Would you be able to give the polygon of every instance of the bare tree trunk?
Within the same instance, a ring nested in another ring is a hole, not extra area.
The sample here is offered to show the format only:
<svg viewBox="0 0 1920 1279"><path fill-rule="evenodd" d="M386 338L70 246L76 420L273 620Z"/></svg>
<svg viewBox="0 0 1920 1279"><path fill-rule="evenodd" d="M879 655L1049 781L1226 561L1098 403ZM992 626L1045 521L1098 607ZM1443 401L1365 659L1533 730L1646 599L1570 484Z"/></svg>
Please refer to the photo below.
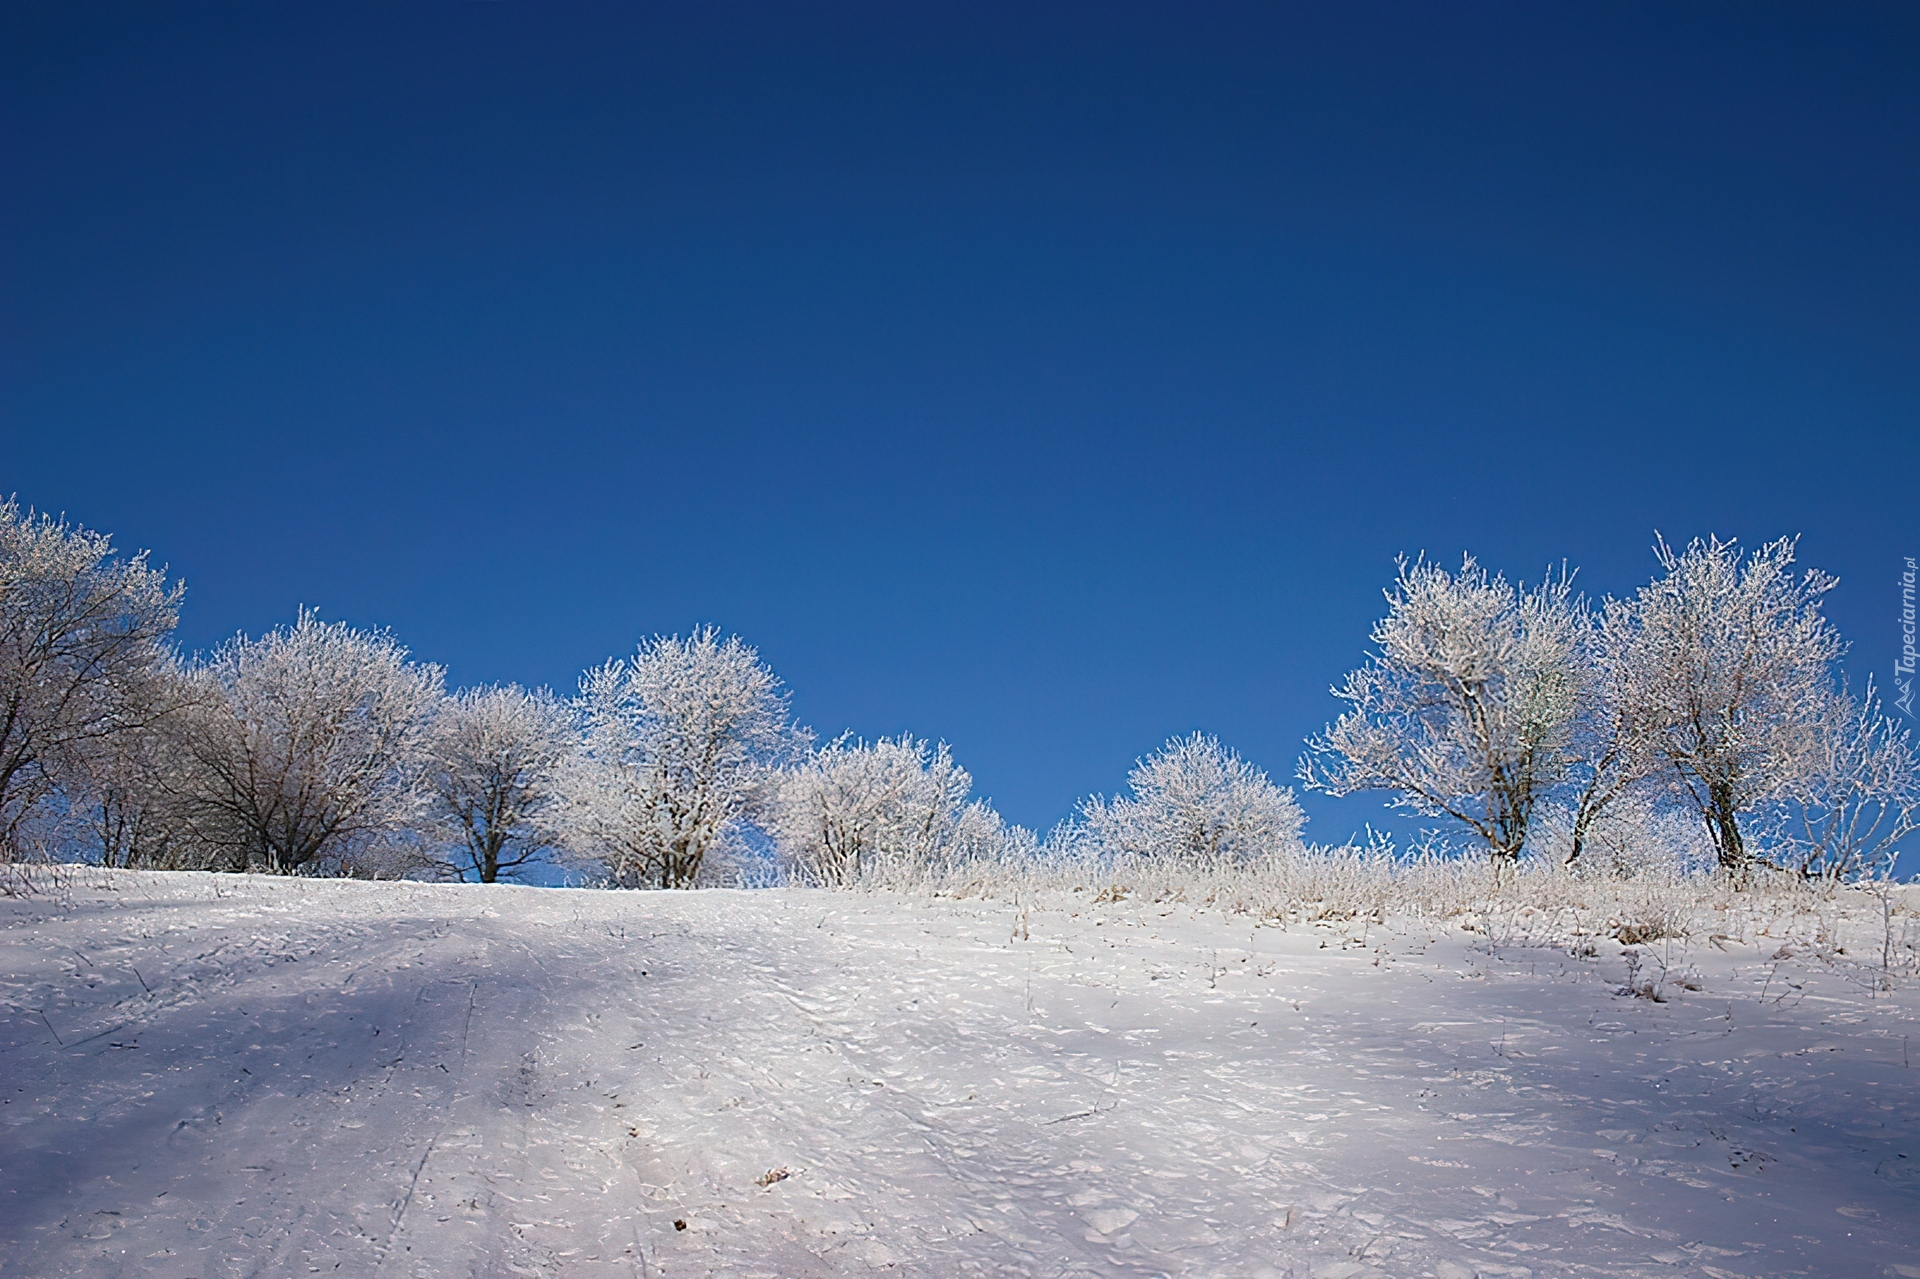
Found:
<svg viewBox="0 0 1920 1279"><path fill-rule="evenodd" d="M1751 860L1746 851L1737 820L1737 810L1730 787L1717 784L1710 788L1711 809L1709 819L1720 867L1737 876L1744 876L1750 867Z"/></svg>

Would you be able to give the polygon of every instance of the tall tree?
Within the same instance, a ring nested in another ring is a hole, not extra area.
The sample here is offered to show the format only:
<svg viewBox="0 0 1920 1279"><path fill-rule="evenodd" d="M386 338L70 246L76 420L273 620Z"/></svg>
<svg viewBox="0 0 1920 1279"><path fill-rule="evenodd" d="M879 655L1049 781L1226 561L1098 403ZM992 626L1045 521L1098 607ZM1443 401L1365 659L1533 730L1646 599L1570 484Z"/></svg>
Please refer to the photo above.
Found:
<svg viewBox="0 0 1920 1279"><path fill-rule="evenodd" d="M584 675L576 705L583 729L583 753L566 774L564 822L572 844L602 861L615 885L684 888L696 885L713 851L745 821L767 816L780 769L804 748L807 736L789 721L787 693L753 648L708 626L687 637L656 637L641 644L633 660L615 660Z"/></svg>
<svg viewBox="0 0 1920 1279"><path fill-rule="evenodd" d="M1513 862L1524 844L1538 800L1565 776L1568 746L1583 674L1579 651L1587 612L1564 574L1527 589L1488 574L1469 555L1456 575L1424 561L1401 561L1386 616L1372 631L1376 654L1332 691L1352 707L1321 735L1309 740L1298 774L1307 787L1337 796L1374 789L1392 792L1395 804L1424 815L1452 817L1479 835L1497 866Z"/></svg>
<svg viewBox="0 0 1920 1279"><path fill-rule="evenodd" d="M1636 626L1624 650L1626 696L1637 706L1651 747L1663 764L1668 780L1706 824L1723 869L1743 873L1752 860L1741 822L1744 815L1822 768L1823 739L1834 710L1834 666L1844 645L1820 607L1837 580L1816 570L1794 575L1795 539L1779 539L1744 557L1736 542L1709 537L1676 554L1662 539L1655 549L1665 574L1639 592L1635 604Z"/></svg>
<svg viewBox="0 0 1920 1279"><path fill-rule="evenodd" d="M421 810L429 719L442 695L442 672L438 666L414 664L390 634L327 623L304 609L296 622L255 639L235 638L189 675L198 693L177 730L176 762L165 776L182 837L200 849L205 865L233 870L303 871L344 865L384 839L402 839Z"/></svg>
<svg viewBox="0 0 1920 1279"><path fill-rule="evenodd" d="M10 499L0 502L0 859L21 853L23 832L82 754L118 735L139 731L167 711L164 639L174 628L183 587L148 564L145 552L123 560L114 556L109 537L25 510Z"/></svg>

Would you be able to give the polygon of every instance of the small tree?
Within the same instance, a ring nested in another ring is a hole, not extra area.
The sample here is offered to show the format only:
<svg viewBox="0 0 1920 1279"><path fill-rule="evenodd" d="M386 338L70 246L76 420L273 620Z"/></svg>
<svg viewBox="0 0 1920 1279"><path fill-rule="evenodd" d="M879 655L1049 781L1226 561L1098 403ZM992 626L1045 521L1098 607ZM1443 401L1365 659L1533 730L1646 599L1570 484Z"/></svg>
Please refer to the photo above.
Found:
<svg viewBox="0 0 1920 1279"><path fill-rule="evenodd" d="M1562 779L1582 673L1579 657L1587 613L1565 575L1530 589L1510 585L1466 557L1457 576L1424 561L1400 561L1397 583L1387 594L1389 613L1371 632L1377 653L1332 692L1353 707L1309 744L1298 773L1308 788L1339 796L1376 788L1394 793L1394 805L1462 822L1484 841L1496 866L1512 863L1525 843L1530 818L1540 797Z"/></svg>
<svg viewBox="0 0 1920 1279"><path fill-rule="evenodd" d="M145 553L116 560L108 537L27 511L10 499L0 502L0 861L14 855L23 827L89 751L105 748L109 739L139 731L166 713L163 639L174 629L183 588L149 565Z"/></svg>
<svg viewBox="0 0 1920 1279"><path fill-rule="evenodd" d="M857 880L863 867L884 856L925 867L950 860L965 826L972 778L954 762L945 743L933 746L904 735L897 739L882 738L870 745L842 736L803 760L781 780L776 828L784 852L799 872L820 883L843 884Z"/></svg>
<svg viewBox="0 0 1920 1279"><path fill-rule="evenodd" d="M1819 728L1811 764L1785 785L1763 819L1794 869L1807 878L1850 879L1877 875L1890 878L1901 842L1920 828L1920 769L1909 728L1884 712L1871 680L1859 700L1843 691L1833 698Z"/></svg>
<svg viewBox="0 0 1920 1279"><path fill-rule="evenodd" d="M428 744L427 789L440 824L450 835L450 863L460 877L490 884L536 861L549 843L541 822L553 800L561 768L574 746L572 715L545 690L529 691L516 685L464 690L445 699L433 715Z"/></svg>
<svg viewBox="0 0 1920 1279"><path fill-rule="evenodd" d="M1751 862L1740 818L1818 771L1833 704L1833 666L1843 648L1839 636L1821 612L1821 601L1837 581L1817 570L1794 576L1795 540L1780 538L1744 559L1735 541L1695 540L1678 555L1661 540L1655 548L1665 575L1640 591L1635 603L1636 626L1625 649L1623 685L1674 790L1707 824L1721 868L1740 874Z"/></svg>
<svg viewBox="0 0 1920 1279"><path fill-rule="evenodd" d="M324 623L304 609L295 624L253 639L235 638L189 675L199 694L178 725L176 761L166 774L171 811L206 866L231 870L303 871L346 863L380 840L403 836L421 810L428 722L443 693L440 667L414 664L389 634Z"/></svg>
<svg viewBox="0 0 1920 1279"><path fill-rule="evenodd" d="M1198 733L1170 740L1161 750L1137 762L1127 777L1131 796L1108 799L1094 797L1081 804L1079 819L1087 837L1102 851L1129 856L1170 858L1195 863L1243 861L1298 847L1305 819L1290 790L1274 785L1265 774L1212 737Z"/></svg>
<svg viewBox="0 0 1920 1279"><path fill-rule="evenodd" d="M617 886L694 887L710 854L744 822L765 816L782 767L805 745L805 733L791 724L780 683L751 647L708 626L685 638L659 637L643 642L631 662L615 660L584 675L575 705L584 731L583 753L566 771L564 825L571 843L601 860Z"/></svg>

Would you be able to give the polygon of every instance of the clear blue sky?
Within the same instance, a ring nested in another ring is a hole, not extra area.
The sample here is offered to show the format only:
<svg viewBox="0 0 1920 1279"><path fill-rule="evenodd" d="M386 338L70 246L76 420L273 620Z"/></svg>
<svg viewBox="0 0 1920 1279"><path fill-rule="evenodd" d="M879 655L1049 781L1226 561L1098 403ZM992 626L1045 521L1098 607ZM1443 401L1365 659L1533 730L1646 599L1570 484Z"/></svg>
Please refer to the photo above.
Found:
<svg viewBox="0 0 1920 1279"><path fill-rule="evenodd" d="M1803 535L1803 559L1841 575L1831 612L1853 642L1851 670L1890 673L1899 557L1914 553L1920 308L1920 16L1905 5L990 5L11 5L0 22L0 490L151 549L190 583L182 639L195 648L288 620L302 602L350 622L385 625L461 683L515 679L569 689L582 666L709 620L757 643L817 729L943 736L1010 818L1045 828L1171 734L1206 728L1287 779L1303 738L1337 710L1326 688L1360 658L1396 553L1474 554L1513 576L1568 558L1590 592L1628 591L1652 572L1651 537ZM1313 800L1314 835L1340 839L1375 809Z"/></svg>

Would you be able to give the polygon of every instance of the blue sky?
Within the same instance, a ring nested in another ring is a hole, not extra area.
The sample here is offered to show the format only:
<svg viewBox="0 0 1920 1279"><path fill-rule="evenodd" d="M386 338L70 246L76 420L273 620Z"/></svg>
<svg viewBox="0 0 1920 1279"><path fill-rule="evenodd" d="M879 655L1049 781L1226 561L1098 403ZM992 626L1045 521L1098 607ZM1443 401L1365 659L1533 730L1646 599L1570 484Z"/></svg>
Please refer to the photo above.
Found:
<svg viewBox="0 0 1920 1279"><path fill-rule="evenodd" d="M462 683L512 679L569 689L580 670L653 634L714 622L757 643L817 729L942 736L1011 819L1045 828L1170 735L1205 728L1287 779L1303 738L1337 711L1326 688L1360 658L1396 553L1461 554L1524 578L1566 558L1590 592L1626 592L1652 573L1652 537L1803 535L1802 558L1842 577L1830 611L1853 643L1850 671L1891 673L1900 559L1915 552L1920 21L1899 6L579 5L12 7L0 19L0 489L152 550L190 583L182 640L194 648L291 619L297 605L384 626ZM1377 809L1313 799L1314 835L1341 839Z"/></svg>

